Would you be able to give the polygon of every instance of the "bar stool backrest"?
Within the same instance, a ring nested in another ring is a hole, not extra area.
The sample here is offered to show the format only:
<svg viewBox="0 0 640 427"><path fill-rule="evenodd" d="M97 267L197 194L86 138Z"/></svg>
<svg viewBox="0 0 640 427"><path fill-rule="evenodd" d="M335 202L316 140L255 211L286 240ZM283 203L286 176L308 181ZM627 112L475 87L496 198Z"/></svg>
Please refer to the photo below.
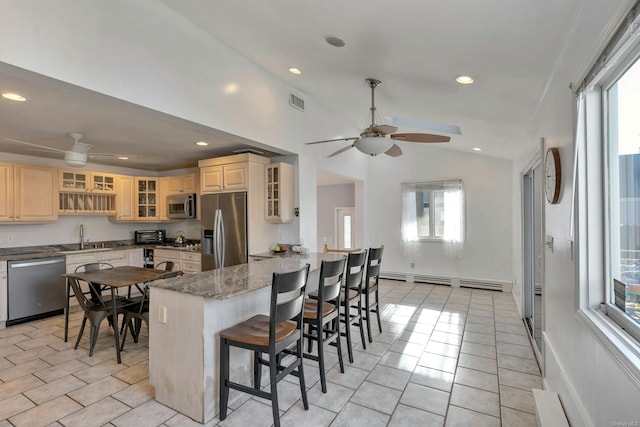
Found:
<svg viewBox="0 0 640 427"><path fill-rule="evenodd" d="M361 252L349 253L347 260L345 283L346 289L353 289L357 288L361 291L367 256L367 249Z"/></svg>
<svg viewBox="0 0 640 427"><path fill-rule="evenodd" d="M282 273L273 273L270 307L270 331L269 335L270 345L275 345L276 332L278 324L285 321L292 320L296 321L297 329L302 329L302 315L307 282L310 265L307 263L305 267L297 271Z"/></svg>
<svg viewBox="0 0 640 427"><path fill-rule="evenodd" d="M365 282L366 292L370 292L377 287L380 271L381 263L384 247L383 245L379 248L369 248L369 254L367 263L366 278Z"/></svg>
<svg viewBox="0 0 640 427"><path fill-rule="evenodd" d="M322 302L337 300L340 294L345 267L346 257L343 257L342 259L334 261L322 261L321 265L318 288L318 310L321 312Z"/></svg>

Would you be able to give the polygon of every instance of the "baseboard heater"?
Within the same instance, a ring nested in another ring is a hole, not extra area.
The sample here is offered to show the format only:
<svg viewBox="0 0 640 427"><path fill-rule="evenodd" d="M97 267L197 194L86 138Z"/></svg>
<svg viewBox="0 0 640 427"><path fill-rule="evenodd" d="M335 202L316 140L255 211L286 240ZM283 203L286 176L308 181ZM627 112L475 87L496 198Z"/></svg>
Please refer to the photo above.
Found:
<svg viewBox="0 0 640 427"><path fill-rule="evenodd" d="M471 278L462 278L432 275L416 274L397 272L388 272L382 271L379 278L408 282L441 285L479 289L493 290L507 292L511 292L512 286L511 282Z"/></svg>

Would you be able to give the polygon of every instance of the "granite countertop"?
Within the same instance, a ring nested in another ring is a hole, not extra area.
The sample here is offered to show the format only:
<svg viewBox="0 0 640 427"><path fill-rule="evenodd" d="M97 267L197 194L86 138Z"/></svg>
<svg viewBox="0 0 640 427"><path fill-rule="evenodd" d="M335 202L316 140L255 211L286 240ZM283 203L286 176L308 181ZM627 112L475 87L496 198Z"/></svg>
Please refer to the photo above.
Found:
<svg viewBox="0 0 640 427"><path fill-rule="evenodd" d="M104 247L96 248L91 247L94 243L87 244L87 248L80 250L72 249L79 244L57 244L25 247L5 248L0 248L0 261L44 258L54 256L68 255L128 249L148 247L152 247L155 245L137 245L131 241L113 241L111 242L99 242L100 246L104 243Z"/></svg>
<svg viewBox="0 0 640 427"><path fill-rule="evenodd" d="M279 273L293 271L302 268L306 263L310 264L310 271L317 270L323 260L332 261L346 257L342 254L328 253L313 253L302 255L293 253L286 256L281 256L229 267L207 271L197 274L192 274L170 279L156 281L149 283L150 287L165 289L207 298L226 299L238 295L250 292L271 285L273 272Z"/></svg>

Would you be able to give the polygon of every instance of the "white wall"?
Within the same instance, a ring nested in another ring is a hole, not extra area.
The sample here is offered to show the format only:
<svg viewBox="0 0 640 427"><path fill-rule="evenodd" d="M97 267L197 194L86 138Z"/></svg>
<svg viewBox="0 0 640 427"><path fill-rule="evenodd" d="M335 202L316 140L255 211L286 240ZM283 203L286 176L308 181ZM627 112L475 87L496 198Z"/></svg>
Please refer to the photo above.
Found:
<svg viewBox="0 0 640 427"><path fill-rule="evenodd" d="M367 176L366 207L365 211L369 224L366 229L368 246L385 245L384 271L428 274L489 280L512 281L511 216L512 189L511 182L511 162L471 153L466 153L438 148L432 145L404 143L402 162L384 155L370 158L371 167ZM414 242L406 245L401 238L401 183L437 181L447 179L462 179L465 193L465 242L455 251L442 242ZM411 268L411 262L415 262L415 268Z"/></svg>
<svg viewBox="0 0 640 427"><path fill-rule="evenodd" d="M318 227L317 231L318 241L317 251L322 252L325 243L331 248L338 248L337 244L334 243L336 207L355 207L355 184L351 184L329 185L319 186L317 189L318 204L317 209L317 219Z"/></svg>
<svg viewBox="0 0 640 427"><path fill-rule="evenodd" d="M558 392L572 425L588 425L603 426L625 421L638 421L640 392L629 379L624 370L591 332L579 322L576 313L578 306L575 264L571 259L570 246L570 221L574 99L569 88L571 82L578 83L589 65L600 52L614 25L632 4L633 0L585 0L573 27L568 29L566 46L562 47L556 68L550 78L547 92L541 102L537 119L537 135L545 138L547 145L559 147L562 163L562 189L559 203L555 205L546 204L545 214L546 234L554 237L554 251L545 250L544 337L545 387ZM519 190L520 176L529 157L524 154L513 169L512 185ZM521 262L518 228L514 226L514 261ZM518 212L521 196L519 192L513 199L514 219L519 220ZM522 268L514 268L521 280ZM530 149L534 148L538 141L531 141Z"/></svg>

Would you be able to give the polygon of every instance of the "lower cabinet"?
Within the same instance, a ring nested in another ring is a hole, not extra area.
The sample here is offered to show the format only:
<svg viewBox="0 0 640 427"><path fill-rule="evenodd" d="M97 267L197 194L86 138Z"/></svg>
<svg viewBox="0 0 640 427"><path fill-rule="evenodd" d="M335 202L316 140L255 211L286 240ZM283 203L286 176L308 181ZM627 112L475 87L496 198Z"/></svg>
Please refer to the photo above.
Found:
<svg viewBox="0 0 640 427"><path fill-rule="evenodd" d="M155 265L164 261L170 261L174 263L173 271L181 270L186 274L197 273L201 272L201 254L198 252L193 252L165 249L159 249L157 247L154 251L154 261Z"/></svg>

